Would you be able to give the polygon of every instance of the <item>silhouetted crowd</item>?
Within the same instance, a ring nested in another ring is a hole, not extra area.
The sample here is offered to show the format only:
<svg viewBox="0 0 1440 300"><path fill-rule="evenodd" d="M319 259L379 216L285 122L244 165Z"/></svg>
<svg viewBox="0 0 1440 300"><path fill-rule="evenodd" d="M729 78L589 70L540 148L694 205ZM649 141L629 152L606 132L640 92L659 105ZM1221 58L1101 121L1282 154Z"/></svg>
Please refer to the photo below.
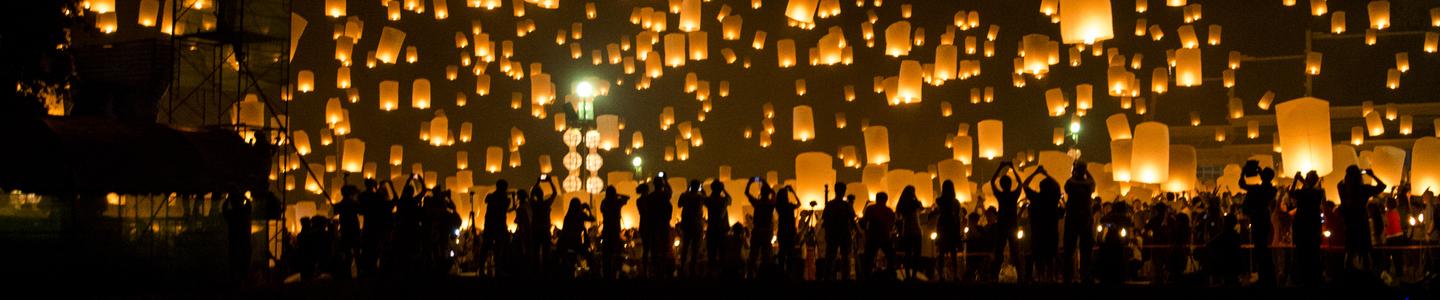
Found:
<svg viewBox="0 0 1440 300"><path fill-rule="evenodd" d="M1193 285L1318 285L1347 278L1349 273L1391 280L1404 276L1430 276L1431 258L1402 251L1376 251L1374 245L1390 247L1426 247L1436 240L1434 227L1426 218L1437 206L1432 192L1413 198L1405 181L1391 189L1370 171L1350 165L1340 183L1325 183L1316 173L1296 174L1288 185L1277 184L1275 171L1252 161L1243 166L1239 192L1162 193L1150 199L1101 199L1096 196L1096 183L1084 163L1076 163L1069 178L1061 183L1042 166L1025 176L1011 163L1003 162L987 184L994 206L984 206L984 195L962 204L952 181L942 181L939 195L927 208L909 185L896 196L881 192L857 214L855 198L841 182L827 187L823 207L815 201L801 203L793 187L771 184L758 177L749 179L742 199L734 199L721 181L690 180L677 197L663 174L636 186L634 200L608 185L599 196L599 221L586 202L570 198L560 224L551 223L551 210L559 193L553 179L543 176L528 189L512 189L506 180L496 181L494 192L483 196L483 219L465 226L446 187L424 188L423 180L412 175L398 191L391 182L366 181L363 188L345 185L330 217L302 218L301 230L290 239L282 261L303 280L320 277L374 277L391 279L455 275L508 278L581 278L632 279L707 278L805 280L910 280L988 282L1188 284ZM729 209L733 201L746 201L754 210L732 223ZM633 204L638 212L638 227L622 222L622 210ZM1338 189L1339 205L1326 200L1326 188Z"/></svg>

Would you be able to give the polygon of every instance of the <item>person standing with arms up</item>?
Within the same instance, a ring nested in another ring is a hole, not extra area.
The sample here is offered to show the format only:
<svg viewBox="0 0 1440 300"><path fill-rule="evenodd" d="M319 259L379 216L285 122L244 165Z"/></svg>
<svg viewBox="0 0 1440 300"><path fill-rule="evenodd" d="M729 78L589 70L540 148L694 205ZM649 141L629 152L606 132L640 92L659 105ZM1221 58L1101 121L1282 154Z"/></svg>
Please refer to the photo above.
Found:
<svg viewBox="0 0 1440 300"><path fill-rule="evenodd" d="M1066 181L1064 188L1066 196L1065 211L1065 227L1063 235L1064 249L1061 267L1062 280L1069 284L1075 272L1075 254L1079 251L1079 271L1083 282L1090 282L1091 258L1094 241L1094 233L1090 230L1094 227L1092 211L1092 196L1095 191L1095 181L1085 163L1078 161L1073 165L1071 177Z"/></svg>
<svg viewBox="0 0 1440 300"><path fill-rule="evenodd" d="M1261 286L1273 286L1276 279L1273 258L1273 254L1270 249L1271 238L1273 234L1273 227L1271 221L1271 209L1275 202L1277 190L1273 183L1275 172L1272 168L1260 169L1258 161L1251 160L1246 162L1246 166L1242 171L1242 178L1238 180L1239 187L1246 192L1243 204L1244 211L1251 222L1251 229L1254 261L1258 270L1259 276L1257 284ZM1248 184L1245 177L1259 176L1260 182L1254 185Z"/></svg>
<svg viewBox="0 0 1440 300"><path fill-rule="evenodd" d="M1012 162L1002 162L993 175L990 184L993 194L997 201L997 216L995 224L991 229L996 242L992 245L995 251L994 256L995 263L991 270L995 274L999 274L1003 266L1005 250L1009 245L1010 257L1017 270L1022 270L1021 256L1017 237L1018 213L1018 201L1022 193L1023 188L1015 183L1021 176L1015 168ZM1017 272L1018 278L1024 278L1024 274Z"/></svg>
<svg viewBox="0 0 1440 300"><path fill-rule="evenodd" d="M680 195L678 202L681 210L681 217L679 224L681 237L680 272L688 277L695 274L701 254L701 246L702 236L705 228L704 213L704 202L706 198L701 188L701 180L690 180L687 185L686 191Z"/></svg>
<svg viewBox="0 0 1440 300"><path fill-rule="evenodd" d="M1321 268L1323 264L1320 254L1320 247L1322 239L1322 228L1321 203L1325 201L1325 192L1321 186L1321 180L1314 170L1303 176L1298 171L1295 176L1297 180L1293 182L1288 190L1291 199L1295 200L1295 222L1292 232L1292 240L1295 246L1295 262L1298 281L1302 286L1311 287L1323 283Z"/></svg>
<svg viewBox="0 0 1440 300"><path fill-rule="evenodd" d="M826 278L839 279L849 279L850 269L849 261L852 249L852 229L855 225L856 216L852 206L846 199L846 187L844 183L837 181L834 186L835 198L826 202L821 216L825 232L826 256L830 262L830 269L831 275Z"/></svg>
<svg viewBox="0 0 1440 300"><path fill-rule="evenodd" d="M728 214L728 207L731 203L731 197L725 189L723 182L714 179L711 184L711 192L703 201L708 214L706 222L706 250L708 271L714 275L718 275L724 258L730 225Z"/></svg>
<svg viewBox="0 0 1440 300"><path fill-rule="evenodd" d="M602 225L601 234L602 260L602 276L607 279L617 279L619 275L623 245L621 238L622 224L622 210L629 200L629 196L618 194L614 186L605 186L604 196L601 202Z"/></svg>
<svg viewBox="0 0 1440 300"><path fill-rule="evenodd" d="M1370 229L1367 208L1370 199L1382 193L1387 188L1386 184L1369 169L1362 170L1354 164L1346 168L1344 178L1336 185L1341 199L1340 213L1345 223L1345 252L1345 267L1348 269L1352 267L1356 259L1360 260L1360 271L1370 271L1372 267ZM1364 182L1365 176L1371 178L1375 184L1369 185Z"/></svg>
<svg viewBox="0 0 1440 300"><path fill-rule="evenodd" d="M799 207L799 198L793 187L787 186L777 190L775 206L777 219L777 236L778 246L777 255L779 259L781 271L789 278L793 278L800 266L796 248L797 236L796 211Z"/></svg>
<svg viewBox="0 0 1440 300"><path fill-rule="evenodd" d="M774 230L773 217L775 209L774 192L769 184L763 180L752 180L746 184L745 194L754 209L750 238L749 259L750 269L748 273L753 277L758 277L762 269L770 263L771 253L771 242ZM755 183L759 183L758 195L751 195L751 188Z"/></svg>
<svg viewBox="0 0 1440 300"><path fill-rule="evenodd" d="M1059 219L1058 207L1061 196L1061 188L1058 182L1049 174L1043 166L1039 166L1025 181L1022 185L1025 195L1030 201L1029 212L1032 235L1031 250L1035 260L1036 275L1034 279L1043 282L1049 282L1054 280L1054 272L1056 249L1056 244L1059 239L1058 226ZM1038 175L1044 175L1040 182L1038 191L1030 188L1030 184Z"/></svg>

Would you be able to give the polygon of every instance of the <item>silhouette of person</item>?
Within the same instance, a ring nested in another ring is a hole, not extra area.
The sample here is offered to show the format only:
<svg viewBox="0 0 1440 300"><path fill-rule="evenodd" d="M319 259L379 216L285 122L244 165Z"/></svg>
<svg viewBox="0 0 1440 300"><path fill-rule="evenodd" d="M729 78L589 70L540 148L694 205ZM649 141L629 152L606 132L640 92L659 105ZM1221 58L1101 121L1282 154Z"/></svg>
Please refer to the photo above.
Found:
<svg viewBox="0 0 1440 300"><path fill-rule="evenodd" d="M339 246L337 258L340 264L345 266L343 271L333 275L343 278L350 278L349 267L359 250L359 243L361 231L359 218L361 209L357 199L360 190L352 185L346 185L341 188L341 200L332 206L333 214L338 217L339 225Z"/></svg>
<svg viewBox="0 0 1440 300"><path fill-rule="evenodd" d="M624 244L621 237L622 229L622 210L629 200L629 196L617 194L614 186L605 186L604 197L601 202L602 225L601 234L602 254L603 258L601 263L603 277L609 279L615 279L619 276L622 253Z"/></svg>
<svg viewBox="0 0 1440 300"><path fill-rule="evenodd" d="M508 188L508 182L502 179L496 181L494 191L484 197L486 211L482 236L482 241L476 258L483 267L487 259L494 259L496 264L501 263L498 254L500 248L504 247L509 238L507 222L507 215L511 208L512 204Z"/></svg>
<svg viewBox="0 0 1440 300"><path fill-rule="evenodd" d="M1081 280L1088 283L1090 279L1091 262L1090 258L1094 242L1094 234L1090 231L1094 228L1092 206L1100 201L1091 202L1095 189L1095 182L1085 163L1078 161L1073 165L1071 177L1066 181L1064 188L1066 196L1065 211L1065 224L1063 238L1063 250L1061 269L1062 280L1067 283L1071 282L1074 274L1076 251L1079 255L1079 270Z"/></svg>
<svg viewBox="0 0 1440 300"><path fill-rule="evenodd" d="M585 255L585 224L595 220L590 211L590 207L582 203L579 198L572 198L569 202L562 223L558 245L559 252L562 256L561 276L568 278L573 276L576 270L579 259Z"/></svg>
<svg viewBox="0 0 1440 300"><path fill-rule="evenodd" d="M1245 214L1251 222L1251 241L1254 246L1254 260L1259 273L1257 284L1264 286L1273 286L1276 281L1273 258L1273 254L1270 250L1271 238L1273 234L1273 226L1271 222L1271 209L1274 205L1277 190L1273 183L1275 171L1269 168L1260 169L1258 161L1247 161L1246 166L1242 173L1242 178L1238 180L1239 187L1246 192L1243 204ZM1252 177L1260 176L1260 183L1253 185L1247 183L1244 177Z"/></svg>
<svg viewBox="0 0 1440 300"><path fill-rule="evenodd" d="M553 179L548 176L542 176L531 189L531 194L529 202L531 217L530 239L528 248L532 249L532 258L538 270L549 270L548 259L551 254L552 223L550 218L551 208L559 192ZM544 186L540 183L548 183L551 192L547 196L544 191Z"/></svg>
<svg viewBox="0 0 1440 300"><path fill-rule="evenodd" d="M1370 235L1371 231L1368 219L1367 204L1371 198L1380 194L1386 189L1386 184L1369 169L1362 170L1354 164L1346 168L1344 178L1336 185L1341 199L1340 211L1345 223L1345 265L1347 269L1352 268L1354 259L1360 259L1360 270L1368 271L1372 268L1371 251L1372 245ZM1374 185L1367 184L1363 181L1366 175L1374 181Z"/></svg>
<svg viewBox="0 0 1440 300"><path fill-rule="evenodd" d="M903 190L897 202L895 210L898 224L898 253L904 253L904 257L887 256L887 260L903 263L904 276L905 280L912 280L919 268L921 253L922 236L919 213L923 207L911 186ZM957 213L958 200L953 198L953 184L947 180L942 186L942 196L935 201L935 216L941 220L936 229L937 235L944 237L936 241L938 266L934 267L943 279L947 266L943 261L947 256L952 259L955 252L958 252L958 237L960 233L958 216L946 216L950 213ZM951 197L947 198L944 191L948 183L950 187ZM882 193L877 193L877 203ZM954 233L946 232L953 227ZM866 217L869 213L867 208ZM955 203L945 203L950 201ZM945 222L954 222L950 224Z"/></svg>
<svg viewBox="0 0 1440 300"><path fill-rule="evenodd" d="M753 214L752 227L750 232L749 263L749 275L758 276L761 268L768 265L772 248L771 243L774 227L773 223L775 207L774 192L769 184L763 180L751 180L746 184L745 194L754 210ZM759 185L758 195L751 195L751 187L758 181Z"/></svg>
<svg viewBox="0 0 1440 300"><path fill-rule="evenodd" d="M232 282L241 283L248 278L252 252L251 216L252 207L239 187L231 186L226 196L224 203L223 215L226 222L228 246L228 253Z"/></svg>
<svg viewBox="0 0 1440 300"><path fill-rule="evenodd" d="M705 227L704 215L705 209L704 204L706 197L701 187L701 181L692 179L687 184L686 191L681 194L677 204L681 210L681 218L678 224L681 236L680 271L687 276L692 276L696 271L696 266L701 256L701 245L702 237Z"/></svg>
<svg viewBox="0 0 1440 300"><path fill-rule="evenodd" d="M1061 188L1058 182L1048 172L1043 166L1039 166L1021 185L1027 198L1030 202L1028 209L1031 233L1030 249L1035 261L1036 273L1033 278L1044 283L1053 280L1057 243L1059 238L1058 225L1060 216L1058 210L1061 194ZM1031 182L1039 176L1044 174L1044 178L1039 181L1039 191L1030 188Z"/></svg>
<svg viewBox="0 0 1440 300"><path fill-rule="evenodd" d="M887 262L885 272L878 274L893 276L893 270L898 258L895 254L892 237L895 224L896 214L887 206L888 200L888 195L882 192L876 194L876 202L866 207L861 222L864 229L865 243L865 248L861 258L861 276L870 277L876 274L874 266L877 253L883 251ZM901 194L914 197L914 186L907 186Z"/></svg>
<svg viewBox="0 0 1440 300"><path fill-rule="evenodd" d="M850 278L850 267L849 262L852 249L852 229L855 225L856 216L852 206L846 199L846 187L844 183L837 181L834 186L835 198L827 202L821 216L825 232L826 256L830 262L830 274L827 278L846 279Z"/></svg>
<svg viewBox="0 0 1440 300"><path fill-rule="evenodd" d="M1133 228L1130 206L1123 201L1115 201L1111 208L1100 220L1104 225L1103 238L1100 242L1099 260L1100 270L1100 282L1108 284L1118 284L1122 282L1129 267L1126 262L1127 232Z"/></svg>
<svg viewBox="0 0 1440 300"><path fill-rule="evenodd" d="M995 262L992 269L997 275L1003 266L1005 250L1008 248L1019 278L1025 278L1019 271L1023 271L1021 260L1019 245L1017 238L1018 214L1018 201L1024 189L1015 182L1022 176L1015 169L1012 162L1002 162L993 175L990 184L993 194L997 201L997 214L994 224L991 229L995 242L993 246ZM1008 170L1010 174L1006 174Z"/></svg>
<svg viewBox="0 0 1440 300"><path fill-rule="evenodd" d="M800 205L798 196L793 187L787 186L777 190L775 206L777 219L777 234L776 239L778 243L777 256L779 260L781 269L788 277L794 277L800 266L797 245L798 238L796 212Z"/></svg>
<svg viewBox="0 0 1440 300"><path fill-rule="evenodd" d="M1235 214L1228 214L1221 217L1218 234L1206 245L1207 249L1211 254L1211 264L1213 268L1213 274L1222 284L1231 285L1237 283L1241 270L1240 259L1243 254L1240 248L1241 240L1240 234L1236 229L1237 218Z"/></svg>
<svg viewBox="0 0 1440 300"><path fill-rule="evenodd" d="M673 209L670 203L671 193L666 178L662 175L654 178L651 182L654 188L653 192L642 192L637 204L644 209L640 211L641 222L640 227L641 239L645 249L645 275L652 277L656 276L668 277L668 258L671 247L670 228L670 221Z"/></svg>
<svg viewBox="0 0 1440 300"><path fill-rule="evenodd" d="M1322 274L1319 268L1322 264L1320 249L1322 238L1322 225L1321 203L1325 201L1325 192L1322 187L1320 176L1313 170L1303 176L1298 171L1288 191L1290 197L1295 203L1295 221L1292 231L1292 239L1295 249L1295 262L1298 281L1303 286L1315 286L1322 283Z"/></svg>
<svg viewBox="0 0 1440 300"><path fill-rule="evenodd" d="M380 191L378 182L372 179L368 179L364 182L365 188L357 197L360 214L364 216L363 227L360 238L360 249L356 263L359 276L371 276L378 268L378 263L382 248L388 238L393 217L392 212L394 205L387 199L388 195Z"/></svg>
<svg viewBox="0 0 1440 300"><path fill-rule="evenodd" d="M715 179L711 184L710 194L705 198L704 203L707 213L706 243L707 247L707 265L711 272L718 274L721 268L725 251L727 251L728 233L730 229L730 223L728 215L728 208L732 200L721 181Z"/></svg>

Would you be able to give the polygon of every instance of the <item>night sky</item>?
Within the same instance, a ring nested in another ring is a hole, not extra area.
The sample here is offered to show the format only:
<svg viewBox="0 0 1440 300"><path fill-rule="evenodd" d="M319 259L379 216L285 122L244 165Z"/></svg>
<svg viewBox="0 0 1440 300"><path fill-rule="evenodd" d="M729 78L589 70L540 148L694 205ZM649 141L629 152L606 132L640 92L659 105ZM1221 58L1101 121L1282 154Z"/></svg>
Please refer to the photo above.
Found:
<svg viewBox="0 0 1440 300"><path fill-rule="evenodd" d="M348 14L365 20L363 38L354 46L353 86L359 89L360 103L348 104L353 135L367 142L367 160L380 163L378 174L388 174L389 145L405 145L405 170L416 161L444 176L455 173L455 151L468 151L478 184L489 184L500 176L483 173L485 147L507 145L512 125L526 132L522 167L501 172L506 179L533 178L538 172L537 155L550 154L557 176L565 176L560 158L566 151L551 120L530 117L529 77L516 81L504 76L492 62L485 71L492 77L490 96L474 95L475 77L462 68L458 80L445 80L445 66L458 64L459 54L471 50L455 48L455 32L470 32L471 20L480 20L492 41L513 40L517 63L542 62L562 100L582 77L625 81L597 100L597 114L619 114L625 122L620 144L628 147L633 131L643 131L646 146L632 155L644 158L647 172L661 170L688 178L714 177L719 165L732 165L735 178L777 170L782 178L793 178L794 155L811 150L835 154L841 146L854 145L863 158L862 120L890 128L891 169L925 170L927 166L952 155L943 142L962 123L969 123L972 138L979 120L997 119L1005 121L1005 154L1079 147L1087 160L1110 160L1103 118L1122 111L1116 98L1105 95L1106 67L1104 56L1085 55L1080 67L1069 67L1068 45L1061 45L1061 60L1043 80L1027 76L1025 88L1015 88L1010 75L1018 44L1024 34L1041 33L1059 41L1060 28L1039 12L1040 1L885 1L881 7L841 0L842 15L818 20L812 31L786 26L785 1L766 1L760 10L751 9L749 1L705 1L701 29L709 32L709 60L668 69L644 91L633 87L644 66L637 60L637 74L624 76L620 64L591 65L590 52L644 30L628 21L632 7L666 8L667 1L597 1L599 19L586 21L583 1L562 1L557 11L526 4L524 18L514 18L510 0L494 11L467 7L463 1L449 0L449 19L436 21L428 0L425 14L404 11L401 21L387 21L380 1L349 1ZM1129 110L1132 125L1148 118L1174 125L1188 124L1190 111L1198 111L1207 126L1227 122L1226 90L1218 81L1231 49L1252 56L1302 55L1305 29L1328 32L1331 16L1311 17L1306 1L1287 8L1278 0L1261 1L1190 1L1203 4L1203 19L1193 23L1202 48L1205 78L1217 78L1199 87L1174 87L1150 106L1151 115L1140 116ZM1377 104L1430 102L1440 75L1436 55L1421 52L1421 35L1381 38L1377 45L1365 46L1362 39L1315 41L1315 50L1325 54L1322 74L1314 80L1314 95L1340 107L1370 100ZM980 28L957 32L954 43L962 48L959 59L981 59L983 73L977 78L950 81L939 87L926 84L920 104L890 106L871 89L873 76L896 76L901 58L933 63L934 50L957 10L980 11ZM296 96L290 107L294 127L308 132L317 150L326 98L346 95L335 87L332 28L343 20L324 16L324 0L293 1L294 12L309 20L290 71L314 70L317 91ZM1103 42L1128 57L1144 54L1143 66L1134 72L1144 88L1141 97L1150 98L1150 69L1165 63L1165 50L1180 47L1176 31L1183 10L1150 0L1148 13L1136 14L1133 1L1112 1L1115 39ZM1274 114L1254 106L1265 91L1276 92L1275 103L1303 96L1302 60L1245 63L1238 71L1235 96L1244 100L1247 115ZM1073 103L1075 84L1096 85L1095 106L1084 118L1079 144L1051 145L1052 129L1068 125L1069 117L1046 117L1044 91L1059 86ZM691 148L689 161L662 162L663 147L674 144L676 130L660 131L658 117L663 106L674 106L677 123L691 120L704 135L704 146ZM406 31L405 45L419 48L420 61L364 68L364 53L375 49L383 25ZM902 58L884 56L884 27L900 19L901 4L913 4L912 28L925 28L925 43ZM455 132L465 120L475 124L473 141L446 147L430 147L418 138L420 122L430 119L436 109L444 109ZM855 56L853 65L809 66L806 53L830 26L840 26ZM1440 2L1391 0L1392 31L1430 30L1428 10ZM729 80L729 96L715 99L705 122L695 121L701 103L682 90L685 72L695 72L717 94L719 81ZM791 107L803 104L813 106L818 138L808 142L791 141ZM1347 12L1347 34L1363 34L1368 25L1364 1L1330 1L1328 10ZM990 24L1000 25L994 58L964 54L963 37L975 36L982 42ZM1399 51L1409 51L1412 66L1398 90L1385 89L1385 74ZM740 40L723 41L716 15L724 4L744 20ZM400 81L400 109L390 112L378 111L378 82L382 80ZM432 81L432 109L410 109L410 81L423 77ZM762 149L758 144L763 102L776 107L774 145ZM776 68L775 40L795 38L799 64L789 69ZM1132 35L1137 16L1164 28L1163 41ZM872 9L877 16L875 47L866 47L859 27ZM583 22L583 39L556 46L556 30L569 30L572 22ZM629 169L629 157L618 150L607 152L604 172ZM995 87L994 103L969 104L971 88ZM1222 44L1204 45L1210 23L1224 26ZM861 172L835 161L839 179L858 182ZM515 38L517 20L534 20L537 30L522 38ZM764 51L750 47L756 29L769 33ZM524 93L526 105L518 110L510 109L511 92ZM807 95L795 96L794 80L804 78L808 85ZM741 58L727 65L720 52L728 46ZM571 60L569 43L581 43L585 56ZM858 99L844 102L842 86L854 85ZM845 112L850 126L836 130L834 114ZM1268 136L1252 141L1234 137L1228 143L1270 144ZM467 92L468 106L455 107L455 92ZM668 14L668 32L678 32L678 14ZM954 105L954 116L941 117L942 100ZM1416 134L1430 134L1429 123L1416 121ZM988 177L991 166L979 165L974 173ZM316 161L334 150L319 150L309 158ZM757 134L746 140L741 133L748 126ZM1337 144L1349 138L1336 134Z"/></svg>

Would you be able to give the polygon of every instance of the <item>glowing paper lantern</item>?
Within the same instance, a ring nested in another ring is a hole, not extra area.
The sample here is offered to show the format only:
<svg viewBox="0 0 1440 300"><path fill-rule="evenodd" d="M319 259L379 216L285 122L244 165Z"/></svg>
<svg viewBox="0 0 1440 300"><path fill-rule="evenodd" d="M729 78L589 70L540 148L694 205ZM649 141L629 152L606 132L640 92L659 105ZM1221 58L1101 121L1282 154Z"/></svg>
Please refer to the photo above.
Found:
<svg viewBox="0 0 1440 300"><path fill-rule="evenodd" d="M1380 0L1378 1L1371 1L1367 4L1367 8L1370 22L1370 27L1374 29L1381 30L1387 29L1390 25L1390 5L1389 1Z"/></svg>
<svg viewBox="0 0 1440 300"><path fill-rule="evenodd" d="M1296 171L1305 172L1313 170L1323 176L1330 173L1332 169L1332 148L1330 125L1330 110L1327 101L1316 98L1307 97L1293 100L1277 105L1276 114L1278 136L1281 147L1286 150L1282 153L1285 171L1290 172Z"/></svg>
<svg viewBox="0 0 1440 300"><path fill-rule="evenodd" d="M1387 184L1398 184L1402 178L1404 168L1407 154L1405 150L1397 147L1389 146L1377 146L1373 149L1369 160L1370 168L1374 170L1374 175ZM1435 156L1433 155L1423 155L1426 156Z"/></svg>
<svg viewBox="0 0 1440 300"><path fill-rule="evenodd" d="M403 162L403 146L398 144L394 144L390 148L389 164L393 166L400 166Z"/></svg>
<svg viewBox="0 0 1440 300"><path fill-rule="evenodd" d="M1365 115L1366 126L1368 131L1369 136L1379 136L1384 134L1385 130L1384 125L1379 112L1371 112Z"/></svg>
<svg viewBox="0 0 1440 300"><path fill-rule="evenodd" d="M505 151L501 147L495 146L491 146L486 149L486 172L491 173L497 173L501 170L504 159Z"/></svg>
<svg viewBox="0 0 1440 300"><path fill-rule="evenodd" d="M1412 149L1412 153L1418 154L1411 157L1410 173L1411 191L1412 195L1422 195L1428 190L1434 192L1440 191L1440 155L1432 155L1440 152L1440 139L1432 137L1423 137L1416 140Z"/></svg>
<svg viewBox="0 0 1440 300"><path fill-rule="evenodd" d="M1106 119L1106 123L1111 141L1120 140L1132 139L1131 129L1129 125L1127 114L1121 113L1116 113Z"/></svg>
<svg viewBox="0 0 1440 300"><path fill-rule="evenodd" d="M1131 165L1132 181L1150 184L1164 183L1168 180L1170 159L1170 141L1168 128L1165 124L1151 121L1139 124L1135 127L1132 148Z"/></svg>
<svg viewBox="0 0 1440 300"><path fill-rule="evenodd" d="M680 5L679 24L679 29L684 32L692 32L698 30L699 31L702 11L701 0L683 0Z"/></svg>
<svg viewBox="0 0 1440 300"><path fill-rule="evenodd" d="M1193 146L1185 145L1173 145L1170 150L1169 177L1163 188L1169 192L1186 192L1194 190L1198 181L1197 178L1197 163L1196 150Z"/></svg>
<svg viewBox="0 0 1440 300"><path fill-rule="evenodd" d="M921 93L921 89L924 83L923 78L923 69L918 61L914 60L903 60L900 65L900 69L897 84L898 91L896 93L897 99L892 99L890 103L899 103L903 104L916 103L922 100Z"/></svg>
<svg viewBox="0 0 1440 300"><path fill-rule="evenodd" d="M870 126L863 129L863 133L865 138L865 151L867 155L867 164L876 165L888 163L890 159L888 136L888 129L884 126Z"/></svg>
<svg viewBox="0 0 1440 300"><path fill-rule="evenodd" d="M967 165L971 164L974 150L974 146L971 137L963 135L958 135L953 138L952 158Z"/></svg>
<svg viewBox="0 0 1440 300"><path fill-rule="evenodd" d="M347 172L354 173L361 173L364 163L365 143L357 138L348 138L343 141L342 150L343 155L342 160L341 169Z"/></svg>
<svg viewBox="0 0 1440 300"><path fill-rule="evenodd" d="M835 172L833 168L833 159L830 155L820 152L806 152L798 155L795 160L796 188L795 192L800 198L801 203L812 201L821 202L825 201L826 186L835 183Z"/></svg>
<svg viewBox="0 0 1440 300"><path fill-rule="evenodd" d="M888 26L885 30L885 46L886 44L885 54L891 56L897 57L907 55L911 49L912 45L911 32L911 24L907 21L898 21Z"/></svg>
<svg viewBox="0 0 1440 300"><path fill-rule="evenodd" d="M1003 132L1003 121L990 119L981 121L977 124L978 132L977 137L979 149L978 153L981 158L990 159L1002 156L1004 151Z"/></svg>
<svg viewBox="0 0 1440 300"><path fill-rule="evenodd" d="M797 60L795 49L795 44L793 39L781 39L776 42L777 63L780 68L788 68L794 66Z"/></svg>
<svg viewBox="0 0 1440 300"><path fill-rule="evenodd" d="M1059 0L1061 32L1063 43L1068 44L1082 43L1088 45L1098 41L1108 40L1114 37L1110 0L1105 0Z"/></svg>
<svg viewBox="0 0 1440 300"><path fill-rule="evenodd" d="M812 23L818 7L818 0L790 0L786 6L785 13L786 17L796 22L805 23Z"/></svg>
<svg viewBox="0 0 1440 300"><path fill-rule="evenodd" d="M1068 105L1068 101L1064 97L1063 92L1058 88L1053 88L1045 91L1045 101L1049 116L1054 117L1064 115L1066 109Z"/></svg>
<svg viewBox="0 0 1440 300"><path fill-rule="evenodd" d="M793 107L793 139L800 141L807 141L815 137L815 128L813 114L811 107L804 105Z"/></svg>
<svg viewBox="0 0 1440 300"><path fill-rule="evenodd" d="M1126 139L1114 140L1110 141L1111 151L1111 172L1113 176L1113 180L1119 182L1128 182L1132 180L1131 170L1132 150L1133 140Z"/></svg>
<svg viewBox="0 0 1440 300"><path fill-rule="evenodd" d="M596 116L595 120L597 129L600 135L598 148L605 150L610 150L619 146L619 138L620 132L619 125L619 116L610 114Z"/></svg>
<svg viewBox="0 0 1440 300"><path fill-rule="evenodd" d="M381 37L376 49L376 58L382 62L389 64L394 64L399 55L406 35L403 31L392 27L386 26L382 28Z"/></svg>
<svg viewBox="0 0 1440 300"><path fill-rule="evenodd" d="M680 33L670 33L664 35L664 58L665 66L670 67L677 67L684 66L685 64L687 54L686 49L686 34Z"/></svg>
<svg viewBox="0 0 1440 300"><path fill-rule="evenodd" d="M1176 86L1189 87L1201 85L1202 79L1201 54L1199 48L1176 49L1176 64L1175 68L1176 72Z"/></svg>

